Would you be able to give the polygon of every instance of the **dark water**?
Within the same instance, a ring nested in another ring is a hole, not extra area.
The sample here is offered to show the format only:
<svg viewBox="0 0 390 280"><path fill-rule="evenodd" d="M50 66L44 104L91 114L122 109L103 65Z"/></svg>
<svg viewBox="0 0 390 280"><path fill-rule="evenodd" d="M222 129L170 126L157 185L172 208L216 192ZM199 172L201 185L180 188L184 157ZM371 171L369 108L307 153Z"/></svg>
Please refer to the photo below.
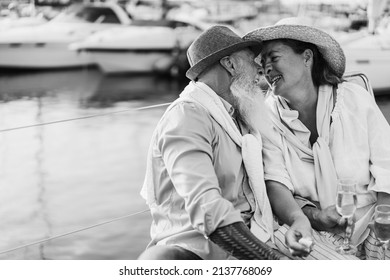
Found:
<svg viewBox="0 0 390 280"><path fill-rule="evenodd" d="M175 99L186 84L186 80L180 81L166 77L146 76L119 76L105 77L97 70L86 69L67 71L0 74L0 130L49 122L54 124L0 132L0 185L2 191L0 197L0 252L37 241L60 235L146 209L146 205L139 195L144 174L146 154L152 131L166 106L135 112L136 108L169 102ZM150 219L148 212L117 221L4 254L0 254L0 259L135 259L148 243ZM377 101L386 118L390 122L390 92L377 97ZM68 122L56 122L57 120L85 118Z"/></svg>

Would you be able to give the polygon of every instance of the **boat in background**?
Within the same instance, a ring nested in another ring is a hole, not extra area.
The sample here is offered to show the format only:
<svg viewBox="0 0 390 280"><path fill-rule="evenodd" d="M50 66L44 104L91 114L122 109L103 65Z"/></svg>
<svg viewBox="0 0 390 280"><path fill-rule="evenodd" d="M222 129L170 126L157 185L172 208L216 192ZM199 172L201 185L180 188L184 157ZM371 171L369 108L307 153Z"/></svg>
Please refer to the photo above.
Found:
<svg viewBox="0 0 390 280"><path fill-rule="evenodd" d="M210 24L180 20L172 20L165 19L155 21L145 20L133 21L130 26L124 26L98 32L81 41L71 44L70 48L81 53L87 54L100 68L105 74L132 73L169 73L175 75L179 72L184 71L188 68L188 64L186 56L186 51L189 46L198 35L211 25Z"/></svg>
<svg viewBox="0 0 390 280"><path fill-rule="evenodd" d="M341 45L346 56L346 71L361 71L367 75L376 94L382 92L388 91L390 88L390 81L389 77L390 69L390 23L380 26L376 29L375 33L371 33L366 30L364 30L337 38Z"/></svg>
<svg viewBox="0 0 390 280"><path fill-rule="evenodd" d="M0 32L3 32L8 29L17 27L28 26L32 26L39 25L45 23L47 23L47 19L41 14L24 16L14 15L4 10L5 11L0 11Z"/></svg>
<svg viewBox="0 0 390 280"><path fill-rule="evenodd" d="M6 8L2 8L1 2L0 5L0 33L10 28L25 26L30 26L39 25L47 22L46 16L42 13L37 11L33 2L26 4L11 2Z"/></svg>
<svg viewBox="0 0 390 280"><path fill-rule="evenodd" d="M390 90L390 81L389 77L390 69L390 16L385 12L387 4L387 0L383 0L377 1L369 0L367 4L367 14L368 24L367 28L355 33L347 34L338 38L346 56L346 71L360 71L366 74L376 94L379 94Z"/></svg>
<svg viewBox="0 0 390 280"><path fill-rule="evenodd" d="M38 16L34 17L24 17L14 18L10 17L2 18L0 20L0 32L3 32L11 28L16 28L24 26L32 26L39 25L45 23L47 23L47 21L44 17Z"/></svg>
<svg viewBox="0 0 390 280"><path fill-rule="evenodd" d="M69 50L69 44L83 39L95 32L121 25L128 25L132 22L128 15L119 5L112 3L92 3L88 4L76 4L71 6L50 21L37 26L16 27L0 33L0 68L27 69L45 69L79 67L94 64L86 54Z"/></svg>

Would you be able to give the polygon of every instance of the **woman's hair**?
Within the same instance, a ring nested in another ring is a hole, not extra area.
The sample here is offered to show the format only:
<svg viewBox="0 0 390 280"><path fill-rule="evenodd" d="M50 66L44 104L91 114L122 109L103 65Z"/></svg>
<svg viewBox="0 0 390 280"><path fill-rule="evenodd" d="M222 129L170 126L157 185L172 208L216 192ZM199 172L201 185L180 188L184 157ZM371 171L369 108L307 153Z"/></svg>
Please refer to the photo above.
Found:
<svg viewBox="0 0 390 280"><path fill-rule="evenodd" d="M342 77L338 77L338 76L324 59L318 49L316 45L309 43L291 39L279 39L282 43L292 48L294 52L298 54L302 54L306 49L310 49L313 53L313 65L311 73L314 85L318 87L319 85L329 84L335 86L343 81Z"/></svg>

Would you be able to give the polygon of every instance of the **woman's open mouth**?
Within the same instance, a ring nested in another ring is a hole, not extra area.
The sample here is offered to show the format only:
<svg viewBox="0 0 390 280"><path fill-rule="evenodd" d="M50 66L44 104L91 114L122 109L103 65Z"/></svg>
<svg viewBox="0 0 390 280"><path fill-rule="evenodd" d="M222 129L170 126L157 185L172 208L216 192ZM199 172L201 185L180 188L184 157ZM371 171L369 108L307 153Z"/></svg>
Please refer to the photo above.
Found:
<svg viewBox="0 0 390 280"><path fill-rule="evenodd" d="M281 75L278 75L274 77L270 80L272 81L270 82L272 87L274 87L276 84L282 77Z"/></svg>
<svg viewBox="0 0 390 280"><path fill-rule="evenodd" d="M273 89L278 81L283 77L280 75L276 75L278 76L275 76L272 78L268 76L266 79L267 83L268 83L269 87Z"/></svg>

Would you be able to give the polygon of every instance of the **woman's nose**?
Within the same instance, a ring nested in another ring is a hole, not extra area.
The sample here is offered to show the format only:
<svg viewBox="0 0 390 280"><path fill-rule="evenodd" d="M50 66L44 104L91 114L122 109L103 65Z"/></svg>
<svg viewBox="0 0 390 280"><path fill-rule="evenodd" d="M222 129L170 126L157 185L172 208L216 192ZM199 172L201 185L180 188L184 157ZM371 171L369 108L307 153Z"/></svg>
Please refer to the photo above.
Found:
<svg viewBox="0 0 390 280"><path fill-rule="evenodd" d="M269 63L265 65L264 69L264 73L265 75L269 75L272 70L272 67L270 63Z"/></svg>

